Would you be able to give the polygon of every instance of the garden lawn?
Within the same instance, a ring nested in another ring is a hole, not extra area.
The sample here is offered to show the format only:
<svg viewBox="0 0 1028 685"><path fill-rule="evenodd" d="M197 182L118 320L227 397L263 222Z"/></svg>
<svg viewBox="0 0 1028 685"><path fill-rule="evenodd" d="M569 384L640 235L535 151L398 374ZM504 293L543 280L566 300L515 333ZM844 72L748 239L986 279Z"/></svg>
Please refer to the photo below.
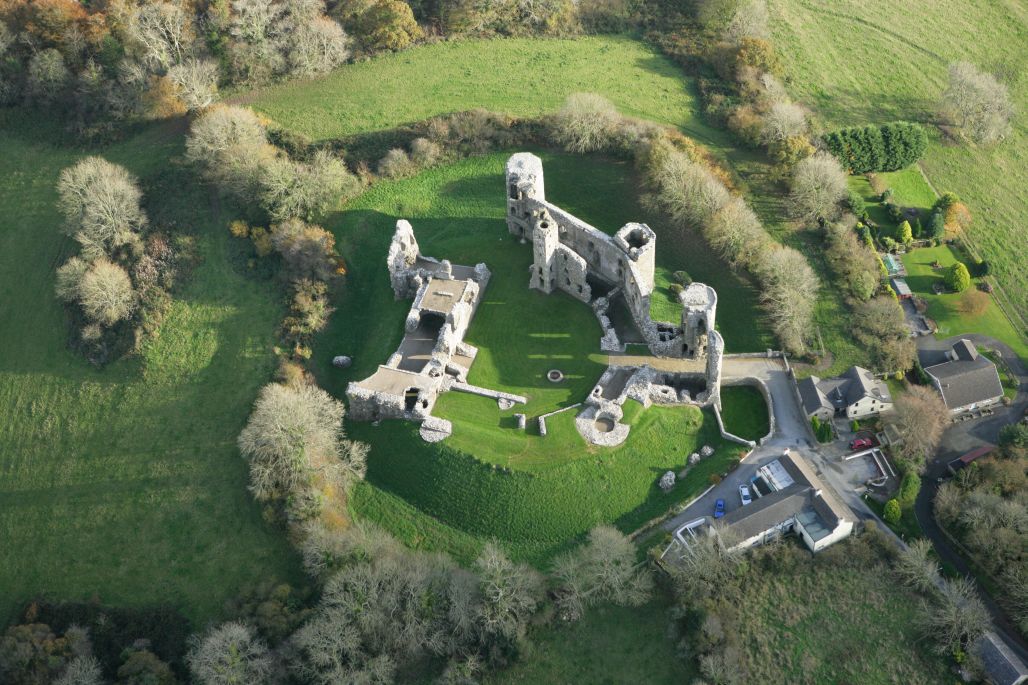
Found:
<svg viewBox="0 0 1028 685"><path fill-rule="evenodd" d="M582 619L574 623L542 627L529 632L530 646L519 662L511 668L490 675L485 681L488 685L588 683L592 685L619 685L629 683L646 683L656 685L678 685L689 682L696 675L677 653L674 642L667 634L666 598L662 597L653 603L638 607L601 606L587 610Z"/></svg>
<svg viewBox="0 0 1028 685"><path fill-rule="evenodd" d="M899 171L875 174L885 187L893 190L892 201L902 208L913 208L919 210L923 229L927 229L931 209L937 198L933 189L928 184L919 167L915 165ZM897 240L899 224L889 216L885 203L880 200L880 195L874 191L867 175L857 175L848 177L849 189L856 192L866 201L866 208L871 219L880 229L879 237L887 237ZM916 233L917 227L912 221L912 230Z"/></svg>
<svg viewBox="0 0 1028 685"><path fill-rule="evenodd" d="M269 351L281 312L272 288L240 277L226 261L226 220L171 159L181 153L181 121L149 127L115 146L93 150L60 145L61 130L36 116L30 123L4 112L0 132L0 210L7 219L0 224L0 489L0 625L6 623L20 604L40 594L57 601L97 599L121 606L171 604L199 625L221 615L223 603L247 585L267 579L295 582L301 578L298 561L282 533L264 522L246 487L247 469L234 444L260 386L270 378L273 361ZM97 370L69 348L65 313L54 295L54 271L75 248L61 231L61 218L54 206L59 171L92 151L127 167L141 177L150 216L174 219L180 230L195 235L202 260L178 295L158 333L137 356Z"/></svg>
<svg viewBox="0 0 1028 685"><path fill-rule="evenodd" d="M493 273L466 339L480 350L468 380L472 383L528 396L529 405L501 413L493 400L452 392L439 399L435 413L454 422L454 435L436 446L424 443L411 423L350 424L350 434L372 445L367 482L356 489L353 502L356 516L378 521L414 547L449 550L459 558L472 558L484 540L497 538L519 558L540 562L571 544L596 523L608 521L628 532L704 487L711 473L724 470L735 452L726 446L668 495L655 486L661 473L684 465L687 455L705 444L722 446L713 415L693 408L625 408L632 431L626 445L612 449L590 448L573 426L574 410L548 418L548 436L539 437L534 421L527 432L517 431L512 414L523 411L533 417L581 401L602 373L604 357L599 354L600 330L588 306L563 294L544 295L527 289L531 249L509 236L504 219L503 166L508 154L496 153L433 169L407 180L381 183L325 223L336 231L338 247L350 264L346 282L335 301L337 313L316 343L314 361L322 386L342 397L348 382L366 377L396 349L410 302L394 300L384 260L397 218L410 219L423 253L462 264L485 262ZM632 173L627 163L543 152L549 198L608 232L643 214L635 199ZM669 270L684 269L718 289L720 311L735 311L719 328L732 349L741 340L755 342L751 290L694 248L690 259L662 265ZM681 241L662 240L658 226L658 260L667 260ZM335 354L353 355L355 365L345 371L330 366ZM560 368L568 379L555 385L543 377L549 368Z"/></svg>
<svg viewBox="0 0 1028 685"><path fill-rule="evenodd" d="M444 113L480 108L522 116L534 116L555 111L572 92L596 92L610 99L623 114L677 127L701 142L723 141L725 134L702 123L695 95L677 67L646 44L626 37L592 36L573 39L544 39L532 38L444 41L382 56L361 63L344 66L323 77L271 86L237 98L285 127L315 140L335 139L359 133L385 130Z"/></svg>
<svg viewBox="0 0 1028 685"><path fill-rule="evenodd" d="M960 258L950 245L941 245L934 248L917 249L904 255L903 261L908 273L906 280L914 293L925 298L928 304L927 315L938 324L937 338L944 339L960 334L979 333L996 338L1010 346L1023 359L1028 360L1028 342L1014 330L1009 321L991 298L988 306L982 314L972 315L962 310L961 303L969 290L964 293L949 293L935 294L932 289L933 283L942 281L948 268ZM931 264L937 260L943 268L934 271ZM976 287L973 281L971 287Z"/></svg>
<svg viewBox="0 0 1028 685"><path fill-rule="evenodd" d="M722 417L726 430L739 437L750 440L758 441L769 433L770 427L767 404L763 396L757 388L748 385L726 386L721 387Z"/></svg>
<svg viewBox="0 0 1028 685"><path fill-rule="evenodd" d="M922 164L937 191L953 190L967 203L975 219L968 238L992 265L992 272L1022 319L1028 319L1028 270L1024 270L1024 255L1028 253L1024 189L1028 184L1028 82L1023 76L1028 60L1028 5L1000 0L983 0L970 5L960 0L938 0L924 6L923 11L912 12L910 3L898 0L867 3L860 0L840 0L829 4L803 0L781 0L771 3L772 38L783 59L791 93L801 101L814 107L824 129L903 119L927 123L933 136ZM943 138L935 128L939 98L946 87L948 63L966 59L984 68L1006 72L1016 112L1012 135L997 145L984 148ZM1026 331L1024 323L1018 324L1022 337Z"/></svg>

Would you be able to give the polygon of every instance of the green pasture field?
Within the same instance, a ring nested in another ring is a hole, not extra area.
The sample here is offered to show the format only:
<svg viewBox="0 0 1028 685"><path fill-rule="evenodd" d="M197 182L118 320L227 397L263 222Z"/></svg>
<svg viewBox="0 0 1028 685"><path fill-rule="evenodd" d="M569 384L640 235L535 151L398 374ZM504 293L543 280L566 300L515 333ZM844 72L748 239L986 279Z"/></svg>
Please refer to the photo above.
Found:
<svg viewBox="0 0 1028 685"><path fill-rule="evenodd" d="M623 114L677 127L701 142L724 141L726 134L703 123L696 98L679 68L646 44L626 37L591 36L572 39L519 38L445 41L351 65L315 79L281 84L240 95L237 100L256 109L286 128L316 140L335 139L358 133L389 129L445 113L480 108L521 116L535 116L556 110L572 92L594 92L609 98Z"/></svg>
<svg viewBox="0 0 1028 685"><path fill-rule="evenodd" d="M628 532L705 486L711 474L724 468L738 450L722 444L712 414L692 408L653 408L643 411L629 402L625 416L633 431L624 445L614 449L589 448L574 429L574 409L549 418L547 437L538 436L534 417L582 400L603 371L605 359L598 351L600 330L588 306L562 293L547 296L527 289L530 248L509 236L504 219L503 167L507 153L496 153L433 169L407 180L380 183L325 224L333 229L350 269L331 324L316 342L314 362L322 385L341 397L348 382L366 377L396 349L410 302L393 300L384 258L397 218L410 219L423 253L464 265L485 261L493 273L466 340L480 349L469 382L528 396L529 405L501 413L493 400L452 392L439 399L435 413L452 421L454 434L443 443L429 446L418 437L416 425L400 422L349 425L350 434L371 444L368 479L353 493L355 515L380 522L414 547L448 550L460 558L471 558L485 539L497 538L517 557L541 563L599 522L612 521ZM563 207L611 232L642 212L635 201L629 165L602 159L541 152L547 174L548 197ZM692 251L694 260L674 263L718 289L721 307L744 312L753 302L745 286ZM683 467L688 454L704 444L718 446L718 456L696 468L670 495L660 492L655 483L664 471ZM720 328L726 340L752 339L751 314L735 314ZM527 433L516 430L512 414L522 410L534 420ZM352 369L336 370L329 362L336 353L355 357ZM556 385L543 378L549 368L560 368L568 379ZM658 226L658 260L667 260L673 248L663 251Z"/></svg>
<svg viewBox="0 0 1028 685"><path fill-rule="evenodd" d="M934 248L915 249L902 257L908 274L906 280L914 293L925 298L928 303L927 315L937 322L938 330L935 337L946 338L959 334L980 333L994 337L1009 345L1023 359L1028 360L1028 342L1016 332L993 300L981 315L972 315L961 310L960 301L967 294L944 292L936 295L932 289L932 284L943 280L948 267L960 259L967 264L968 260L957 253L951 245L941 245ZM943 267L937 270L931 267L936 260ZM976 287L973 281L971 288Z"/></svg>
<svg viewBox="0 0 1028 685"><path fill-rule="evenodd" d="M678 685L689 682L697 674L676 652L674 641L667 633L666 598L661 596L656 602L639 607L602 606L588 610L580 621L570 624L549 626L531 631L529 635L530 645L523 659L510 669L490 675L485 682L489 685L521 685L586 683L595 684L647 683L654 685Z"/></svg>
<svg viewBox="0 0 1028 685"><path fill-rule="evenodd" d="M784 61L788 87L797 99L814 107L822 129L895 120L924 122L933 136L922 164L937 192L954 191L967 203L975 219L968 236L973 244L991 264L1005 296L1023 320L1028 319L1028 270L1024 270L1024 256L1028 251L1024 189L1028 184L1028 83L1028 5L995 0L985 0L970 5L959 0L937 0L912 13L910 4L899 0L868 3L857 0L842 0L828 4L805 0L778 0L770 3L773 40ZM987 70L1000 72L1010 88L1016 112L1013 131L1007 139L992 147L981 147L940 134L937 128L939 99L946 86L948 64L966 59ZM1025 336L1024 323L1019 323L1019 335Z"/></svg>
<svg viewBox="0 0 1028 685"><path fill-rule="evenodd" d="M172 604L199 625L220 615L223 603L247 585L269 578L295 582L301 576L296 556L280 531L264 522L246 487L247 469L234 444L260 386L271 378L273 333L282 313L273 287L244 278L227 262L227 218L174 160L183 147L181 121L150 127L113 146L91 149L62 143L61 131L38 116L31 121L4 112L0 126L0 208L7 220L0 222L0 497L0 624L5 623L22 603L41 594L55 600L98 600L124 606ZM179 293L159 333L138 355L97 370L67 346L69 332L64 311L54 295L54 271L76 248L61 230L55 187L59 172L87 154L102 154L140 176L150 216L175 220L179 231L195 236L202 261Z"/></svg>
<svg viewBox="0 0 1028 685"><path fill-rule="evenodd" d="M852 551L864 541L850 539L811 557L803 550L778 550L775 554L787 556L791 563L769 561L766 569L760 562L751 564L742 585L744 591L739 604L738 640L749 661L749 676L753 682L786 682L801 685L819 685L823 683L864 683L871 685L898 683L933 685L959 681L948 673L946 662L931 651L931 643L923 636L919 597L892 579L890 569L878 558L870 558ZM799 545L791 539L784 544Z"/></svg>

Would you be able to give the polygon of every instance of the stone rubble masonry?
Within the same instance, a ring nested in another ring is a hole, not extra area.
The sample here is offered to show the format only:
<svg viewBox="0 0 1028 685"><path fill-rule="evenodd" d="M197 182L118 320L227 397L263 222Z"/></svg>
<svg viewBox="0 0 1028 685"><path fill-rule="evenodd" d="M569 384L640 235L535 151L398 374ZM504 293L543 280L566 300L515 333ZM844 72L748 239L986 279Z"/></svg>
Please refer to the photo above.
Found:
<svg viewBox="0 0 1028 685"><path fill-rule="evenodd" d="M399 220L388 251L387 264L391 284L397 299L412 298L413 302L404 323L405 335L399 349L369 378L348 384L349 416L355 420L407 419L422 422L421 437L431 442L443 439L452 432L450 421L430 416L439 395L455 385L462 387L478 350L463 340L491 274L484 262L472 267L454 266L447 260L439 260L422 255L410 222ZM524 398L503 393L495 394L505 400L525 402ZM476 388L483 393L495 392Z"/></svg>
<svg viewBox="0 0 1028 685"><path fill-rule="evenodd" d="M704 401L720 405L719 385L724 342L715 329L717 294L711 287L701 283L691 283L678 295L683 308L679 322L654 321L650 314L650 302L655 286L656 235L647 225L629 222L611 237L546 200L542 161L532 153L515 153L506 164L507 223L510 234L532 243L533 259L528 286L546 293L561 290L592 306L603 331L599 347L607 352L624 352L625 345L612 322L611 308L621 304L627 307L636 328L654 356L708 360L707 383L709 397ZM608 292L593 297L598 284L604 286Z"/></svg>

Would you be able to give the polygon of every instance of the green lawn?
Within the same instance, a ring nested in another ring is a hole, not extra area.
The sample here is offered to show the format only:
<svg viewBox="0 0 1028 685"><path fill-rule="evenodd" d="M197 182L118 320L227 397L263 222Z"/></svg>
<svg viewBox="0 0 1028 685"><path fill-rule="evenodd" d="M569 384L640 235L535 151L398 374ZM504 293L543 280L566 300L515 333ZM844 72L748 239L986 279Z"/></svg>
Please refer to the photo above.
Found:
<svg viewBox="0 0 1028 685"><path fill-rule="evenodd" d="M915 165L896 172L880 173L876 175L886 187L893 190L892 201L901 207L918 209L921 214L923 227L927 229L930 210L937 198L933 190L928 184L919 168ZM871 220L881 228L880 237L897 238L898 224L891 219L884 203L880 201L880 195L875 193L867 175L849 176L849 188L858 193L865 200L867 210ZM912 229L916 231L916 226L912 225Z"/></svg>
<svg viewBox="0 0 1028 685"><path fill-rule="evenodd" d="M766 436L770 429L767 404L759 390L749 385L721 387L722 417L726 430L742 438L756 441Z"/></svg>
<svg viewBox="0 0 1028 685"><path fill-rule="evenodd" d="M388 129L444 113L480 108L523 116L534 116L556 110L571 92L596 92L610 99L624 114L678 127L701 142L725 140L725 134L702 123L696 100L678 68L644 43L625 37L595 36L572 39L510 39L445 41L349 65L317 79L274 85L238 98L287 128L317 140L340 138L351 134Z"/></svg>
<svg viewBox="0 0 1028 685"><path fill-rule="evenodd" d="M1028 235L1023 190L1028 183L1028 79L1022 77L1028 61L1028 5L1000 0L983 0L970 5L959 0L937 0L912 13L909 3L898 0L868 3L857 0L841 0L828 4L804 0L777 0L771 3L773 41L784 59L789 89L801 101L814 107L824 128L905 119L932 124L937 121L937 102L946 84L947 65L963 58L988 69L1001 69L1016 75L1009 80L1016 111L1013 133L1003 142L987 149L948 140L935 132L922 164L937 191L955 190L967 203L976 219L969 238L993 265L993 272L1022 318L1028 319L1028 272L1023 267L1023 257L1028 251Z"/></svg>
<svg viewBox="0 0 1028 685"><path fill-rule="evenodd" d="M365 377L393 351L400 338L409 301L394 301L383 260L397 217L411 220L423 253L465 264L485 261L494 273L466 339L481 349L469 378L474 383L527 395L529 405L501 413L493 400L451 392L440 399L436 413L453 421L454 435L434 447L419 440L416 426L401 422L350 425L350 434L372 444L368 481L357 490L353 503L357 515L377 520L413 546L451 551L460 558L471 558L483 540L496 537L521 558L542 562L600 521L613 521L625 531L633 529L704 486L712 472L723 469L736 450L722 446L712 414L691 408L625 408L633 432L623 447L612 449L589 448L573 427L574 410L548 419L548 436L539 437L533 421L528 432L517 431L511 414L524 410L530 417L581 401L603 371L603 357L598 354L599 328L589 307L563 294L544 295L527 289L530 248L510 238L503 220L503 153L472 158L401 181L381 183L328 221L351 268L330 326L315 344L315 363L322 385L341 397L348 381ZM543 152L549 198L609 232L641 213L633 194L633 177L628 164ZM697 279L711 275L724 312L735 306L737 313L720 326L726 341L753 340L752 296L746 286L694 250L691 258L664 268L687 268ZM717 446L719 457L695 470L667 496L655 486L661 472L682 467L688 454L707 443ZM354 367L343 372L330 366L331 356L342 353L354 356ZM556 366L569 377L562 384L550 384L542 375ZM674 248L663 250L658 226L658 260L665 261Z"/></svg>
<svg viewBox="0 0 1028 685"><path fill-rule="evenodd" d="M993 300L983 314L974 316L961 311L960 304L964 294L952 293L933 294L932 284L943 279L947 268L960 258L950 245L941 245L934 248L917 249L903 256L903 261L908 273L906 280L914 293L924 297L928 303L928 316L938 324L937 338L944 338L967 333L980 333L994 337L1008 344L1024 359L1028 359L1028 342L1015 331ZM943 266L936 271L931 264L937 261Z"/></svg>
<svg viewBox="0 0 1028 685"><path fill-rule="evenodd" d="M181 152L181 128L176 121L148 128L117 145L95 151L141 176L151 217L173 217L181 229L196 235L202 261L175 302L156 339L146 345L141 355L97 370L67 348L66 316L53 294L54 272L74 246L61 232L54 187L60 170L88 153L75 146L59 146L62 135L44 121L25 121L0 113L0 209L7 218L0 226L0 425L0 624L4 624L18 604L42 593L55 600L98 599L127 607L170 602L199 623L219 616L223 602L249 583L268 578L295 581L300 577L296 556L279 531L264 523L246 488L246 469L234 443L258 389L271 375L273 334L281 312L272 288L240 277L227 262L225 219L170 160Z"/></svg>
<svg viewBox="0 0 1028 685"><path fill-rule="evenodd" d="M622 685L630 683L647 683L655 685L679 685L690 682L695 675L676 653L674 642L667 635L668 620L663 597L653 603L636 608L603 606L588 610L582 619L572 624L550 626L532 631L529 636L531 645L521 661L512 668L489 676L485 681L488 685L540 684L567 685L586 683L593 685Z"/></svg>

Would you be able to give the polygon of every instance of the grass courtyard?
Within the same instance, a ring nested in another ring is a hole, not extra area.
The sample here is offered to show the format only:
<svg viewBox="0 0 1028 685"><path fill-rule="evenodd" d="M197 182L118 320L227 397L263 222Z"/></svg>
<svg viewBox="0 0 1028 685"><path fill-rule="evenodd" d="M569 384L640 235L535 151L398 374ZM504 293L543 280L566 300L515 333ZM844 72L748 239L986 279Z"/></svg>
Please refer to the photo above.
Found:
<svg viewBox="0 0 1028 685"><path fill-rule="evenodd" d="M502 171L506 152L473 158L425 172L414 178L377 185L328 222L351 266L346 285L336 302L338 310L315 346L315 362L322 385L341 397L348 381L365 377L388 357L400 340L409 301L394 301L383 259L397 218L410 219L423 253L468 265L485 260L493 275L466 339L481 349L469 378L472 383L527 395L529 405L500 413L494 401L453 392L441 397L434 412L454 422L454 434L443 443L429 446L418 437L416 426L401 422L350 425L349 432L372 445L367 482L356 490L353 500L355 514L380 522L413 546L447 550L462 558L472 558L485 540L498 539L520 558L541 562L569 545L596 523L609 520L630 531L703 487L712 473L723 471L738 450L722 443L712 414L692 408L625 408L632 431L625 445L611 449L589 448L576 431L573 410L549 418L547 437L515 428L512 413L523 411L532 417L581 401L602 373L606 358L598 354L599 328L589 307L563 294L545 295L527 289L530 248L509 237L504 219ZM634 200L631 171L624 163L542 152L550 199L609 232L643 213ZM692 253L696 261L676 262L700 281L710 275L720 295L720 311L743 311L752 306L746 285ZM682 468L688 454L705 444L717 446L717 456L692 470L673 492L664 495L655 484L662 472ZM728 317L721 331L727 341L754 340L745 315ZM329 364L334 354L351 354L355 366L342 372ZM545 371L557 367L568 377L558 385L544 379ZM663 250L658 226L658 262L675 254L674 248Z"/></svg>
<svg viewBox="0 0 1028 685"><path fill-rule="evenodd" d="M23 602L42 593L54 600L98 599L125 607L168 602L199 623L219 614L224 601L248 584L267 578L295 581L301 577L295 553L279 531L263 521L246 488L246 466L234 445L259 386L269 379L274 364L269 351L280 312L271 288L236 274L227 261L226 217L212 207L206 192L182 177L170 160L181 151L181 129L172 122L149 128L116 145L96 150L60 145L61 133L38 119L28 123L4 112L0 130L0 208L8 219L0 224L0 460L0 624ZM194 235L203 260L177 298L157 337L140 354L98 370L68 348L64 310L54 296L54 271L74 249L62 232L54 188L60 170L87 154L102 154L140 176L151 216L174 216L182 230Z"/></svg>
<svg viewBox="0 0 1028 685"><path fill-rule="evenodd" d="M909 3L893 0L871 4L855 0L840 0L829 5L808 0L780 0L770 3L773 40L784 61L790 91L799 100L814 107L825 130L842 126L910 119L925 123L933 136L921 165L938 191L954 190L968 205L975 218L969 238L993 267L993 272L1022 318L1028 320L1028 272L1023 267L1028 248L1023 190L1028 183L1028 118L1015 115L1011 136L989 148L945 139L936 133L938 100L946 85L948 63L966 59L986 69L1005 71L1016 111L1028 111L1028 79L1022 78L1028 59L1028 6L996 0L983 0L972 5L956 0L939 0L924 6L924 11L911 12Z"/></svg>

